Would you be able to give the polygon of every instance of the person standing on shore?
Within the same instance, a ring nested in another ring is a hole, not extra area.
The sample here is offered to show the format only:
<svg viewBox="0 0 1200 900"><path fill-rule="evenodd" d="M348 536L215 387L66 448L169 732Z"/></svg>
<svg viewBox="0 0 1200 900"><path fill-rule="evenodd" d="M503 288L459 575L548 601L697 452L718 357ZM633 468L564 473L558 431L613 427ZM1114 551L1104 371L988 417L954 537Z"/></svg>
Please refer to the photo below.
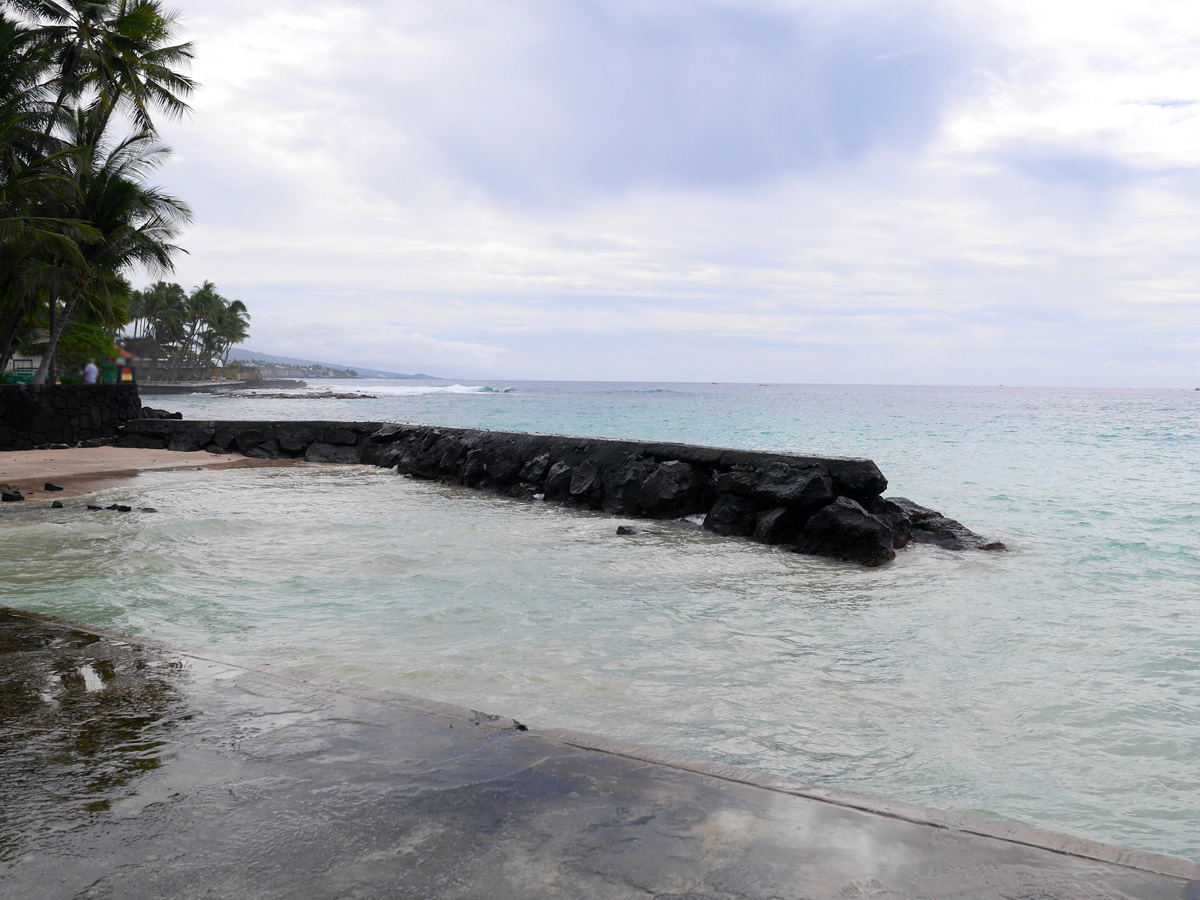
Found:
<svg viewBox="0 0 1200 900"><path fill-rule="evenodd" d="M98 368L93 359L89 359L83 370L84 384L96 384L99 372Z"/></svg>

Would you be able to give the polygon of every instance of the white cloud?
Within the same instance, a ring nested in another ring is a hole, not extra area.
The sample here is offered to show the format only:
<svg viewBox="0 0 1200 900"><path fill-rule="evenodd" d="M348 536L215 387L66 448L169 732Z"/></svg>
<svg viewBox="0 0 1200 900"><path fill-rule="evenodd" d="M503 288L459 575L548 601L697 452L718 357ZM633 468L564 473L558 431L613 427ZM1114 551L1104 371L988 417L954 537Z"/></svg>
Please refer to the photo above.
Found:
<svg viewBox="0 0 1200 900"><path fill-rule="evenodd" d="M1194 377L1196 247L1200 238L1200 14L1187 4L1005 2L962 13L960 4L926 3L766 3L610 4L347 2L194 0L183 9L197 46L202 91L192 123L167 129L178 154L169 185L197 208L180 280L211 279L252 306L254 349L314 358L327 345L345 362L477 376L995 383L1176 384Z"/></svg>

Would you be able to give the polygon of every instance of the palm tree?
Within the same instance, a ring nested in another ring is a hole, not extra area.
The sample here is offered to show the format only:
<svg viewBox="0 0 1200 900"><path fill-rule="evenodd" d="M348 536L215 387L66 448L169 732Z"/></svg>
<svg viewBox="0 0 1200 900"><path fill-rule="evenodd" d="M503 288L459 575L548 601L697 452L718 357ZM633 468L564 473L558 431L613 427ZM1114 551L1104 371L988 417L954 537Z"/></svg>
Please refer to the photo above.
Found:
<svg viewBox="0 0 1200 900"><path fill-rule="evenodd" d="M195 90L195 82L183 73L193 57L191 42L175 43L178 15L163 9L160 0L7 0L38 22L42 39L50 53L55 72L56 108L91 95L108 111L119 109L128 114L138 128L154 131L151 110L158 110L174 120L191 110L185 99Z"/></svg>
<svg viewBox="0 0 1200 900"><path fill-rule="evenodd" d="M78 241L96 237L87 224L63 216L64 199L72 195L75 187L64 174L61 163L73 151L59 142L47 143L42 139L56 121L46 86L51 63L42 36L0 12L0 371L7 365L17 333L35 317L39 294L62 285L61 261L80 264Z"/></svg>
<svg viewBox="0 0 1200 900"><path fill-rule="evenodd" d="M53 315L46 351L33 383L44 384L57 340L85 294L94 302L107 302L124 272L134 267L163 272L173 269L172 254L178 249L171 242L192 216L186 204L146 184L146 177L159 167L168 153L149 129L141 129L111 147L105 139L112 108L98 102L76 113L70 140L81 151L70 159L70 174L78 190L74 217L92 224L100 237L79 247L84 263L76 269L74 283L65 295L61 315ZM57 312L57 297L51 297L50 311Z"/></svg>
<svg viewBox="0 0 1200 900"><path fill-rule="evenodd" d="M43 369L49 369L57 336L68 323L80 297L94 284L96 298L113 296L85 256L83 244L96 243L112 248L111 234L102 239L92 224L66 211L87 206L71 176L92 163L100 145L80 146L76 119L81 109L95 109L94 119L105 124L90 136L99 143L114 110L129 115L141 139L155 135L152 111L177 119L189 110L186 100L196 84L183 72L192 59L192 44L176 42L177 15L164 10L160 0L0 0L0 7L18 11L20 21L0 12L0 366L8 360L16 333L44 308L51 336ZM64 298L61 322L58 298Z"/></svg>
<svg viewBox="0 0 1200 900"><path fill-rule="evenodd" d="M174 342L180 336L187 299L187 295L179 284L158 281L141 291L134 291L130 313L135 325L132 336L136 340L153 345L156 351L164 343Z"/></svg>
<svg viewBox="0 0 1200 900"><path fill-rule="evenodd" d="M227 365L229 354L233 346L246 340L249 335L249 315L245 304L240 300L233 300L223 307L213 325L214 345L214 356L219 357L222 366Z"/></svg>

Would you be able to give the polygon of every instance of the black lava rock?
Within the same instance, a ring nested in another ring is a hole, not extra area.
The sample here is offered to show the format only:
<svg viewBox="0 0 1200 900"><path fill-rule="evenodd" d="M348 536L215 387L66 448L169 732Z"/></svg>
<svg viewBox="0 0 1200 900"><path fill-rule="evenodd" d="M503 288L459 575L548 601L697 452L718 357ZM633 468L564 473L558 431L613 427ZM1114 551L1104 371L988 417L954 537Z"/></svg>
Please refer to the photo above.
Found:
<svg viewBox="0 0 1200 900"><path fill-rule="evenodd" d="M64 487L47 481L44 486L44 491L49 492L55 492L62 491Z"/></svg>
<svg viewBox="0 0 1200 900"><path fill-rule="evenodd" d="M168 450L174 452L195 452L201 449L200 443L196 434L189 432L184 432L171 437L167 446Z"/></svg>
<svg viewBox="0 0 1200 900"><path fill-rule="evenodd" d="M576 467L572 475L569 487L569 495L574 500L585 503L590 502L599 505L597 501L601 500L602 482L600 471L594 463L589 460Z"/></svg>
<svg viewBox="0 0 1200 900"><path fill-rule="evenodd" d="M807 522L796 548L800 552L876 567L895 558L894 532L857 502L847 497L841 497L814 514Z"/></svg>
<svg viewBox="0 0 1200 900"><path fill-rule="evenodd" d="M290 456L302 455L312 443L316 440L316 436L311 429L303 428L298 428L282 432L277 439L278 446L284 453Z"/></svg>
<svg viewBox="0 0 1200 900"><path fill-rule="evenodd" d="M399 424L386 424L371 435L371 441L378 443L389 443L397 439L404 433L404 426Z"/></svg>
<svg viewBox="0 0 1200 900"><path fill-rule="evenodd" d="M573 466L561 461L553 464L548 471L543 487L545 499L550 500L558 500L564 498L568 493L572 479Z"/></svg>
<svg viewBox="0 0 1200 900"><path fill-rule="evenodd" d="M911 540L915 543L929 543L951 550L1005 550L1002 542L991 542L967 528L960 523L934 510L923 507L906 498L898 497L890 500L891 505L900 511L911 524Z"/></svg>
<svg viewBox="0 0 1200 900"><path fill-rule="evenodd" d="M720 535L749 537L754 534L760 509L759 505L750 498L731 494L722 494L704 518L704 528Z"/></svg>
<svg viewBox="0 0 1200 900"><path fill-rule="evenodd" d="M785 506L803 513L812 513L832 502L835 496L833 482L827 472L816 466L798 468L782 463L774 463L768 466L761 479L754 485L754 494L776 506Z"/></svg>
<svg viewBox="0 0 1200 900"><path fill-rule="evenodd" d="M809 516L789 507L777 507L773 509L757 514L753 535L756 541L768 544L793 544L798 541Z"/></svg>
<svg viewBox="0 0 1200 900"><path fill-rule="evenodd" d="M701 512L705 507L705 483L692 465L682 461L670 460L660 464L641 485L639 503L642 509L651 514L660 516L667 515L680 517Z"/></svg>
<svg viewBox="0 0 1200 900"><path fill-rule="evenodd" d="M64 508L64 504L60 500L56 500L51 503L51 509L60 509Z"/></svg>
<svg viewBox="0 0 1200 900"><path fill-rule="evenodd" d="M862 504L866 510L884 522L894 532L893 545L895 549L901 549L912 540L913 526L903 507L891 500L880 497L876 497Z"/></svg>
<svg viewBox="0 0 1200 900"><path fill-rule="evenodd" d="M357 443L358 436L354 431L338 426L331 426L324 429L324 443L332 444L336 446L351 446Z"/></svg>
<svg viewBox="0 0 1200 900"><path fill-rule="evenodd" d="M25 500L24 495L17 489L13 488L0 491L0 501L5 502L21 502Z"/></svg>
<svg viewBox="0 0 1200 900"><path fill-rule="evenodd" d="M355 464L361 462L361 454L357 447L351 446L336 446L332 444L320 442L315 442L308 447L304 457L307 462L328 463Z"/></svg>

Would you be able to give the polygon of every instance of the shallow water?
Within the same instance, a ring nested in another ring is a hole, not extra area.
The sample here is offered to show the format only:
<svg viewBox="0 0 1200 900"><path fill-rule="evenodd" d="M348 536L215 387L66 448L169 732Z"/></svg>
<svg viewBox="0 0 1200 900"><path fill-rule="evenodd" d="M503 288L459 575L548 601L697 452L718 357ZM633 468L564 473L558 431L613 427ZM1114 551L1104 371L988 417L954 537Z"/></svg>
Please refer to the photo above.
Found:
<svg viewBox="0 0 1200 900"><path fill-rule="evenodd" d="M613 518L416 482L376 469L307 467L144 476L105 497L161 510L156 514L4 509L0 524L8 571L3 602L95 624L513 715L531 725L573 727L832 786L1001 817L1139 848L1200 859L1200 452L1200 398L1189 392L716 386L514 385L511 393L435 392L350 401L155 399L192 417L388 419L647 438L872 456L900 493L936 507L1014 548L1008 554L955 554L923 546L905 551L888 568L865 570L711 536L686 523L645 523L642 535L617 538Z"/></svg>

